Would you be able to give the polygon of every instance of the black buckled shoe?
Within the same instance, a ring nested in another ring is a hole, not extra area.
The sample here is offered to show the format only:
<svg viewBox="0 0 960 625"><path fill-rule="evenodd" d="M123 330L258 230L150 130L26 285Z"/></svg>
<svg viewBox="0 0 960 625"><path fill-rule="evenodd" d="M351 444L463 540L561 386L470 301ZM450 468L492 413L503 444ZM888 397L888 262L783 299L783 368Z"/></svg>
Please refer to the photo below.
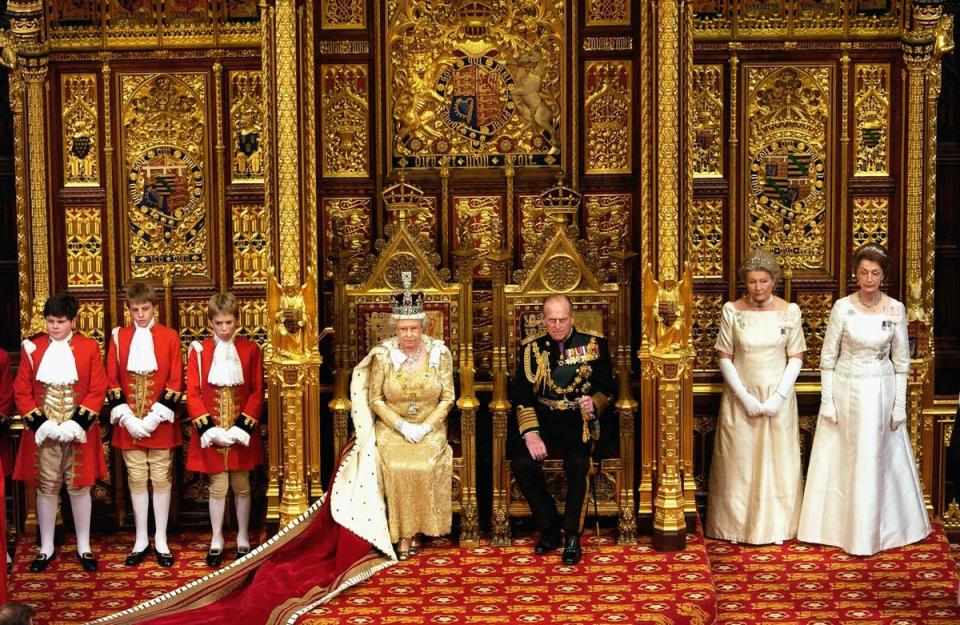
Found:
<svg viewBox="0 0 960 625"><path fill-rule="evenodd" d="M251 549L250 545L244 546L238 545L236 553L236 559L240 559L250 553Z"/></svg>
<svg viewBox="0 0 960 625"><path fill-rule="evenodd" d="M85 571L90 572L95 572L98 568L98 562L94 555L90 552L86 552L82 553L78 553L77 557Z"/></svg>
<svg viewBox="0 0 960 625"><path fill-rule="evenodd" d="M47 569L49 565L56 557L56 552L54 551L50 556L46 556L42 553L38 553L29 565L29 572L36 573L42 572Z"/></svg>
<svg viewBox="0 0 960 625"><path fill-rule="evenodd" d="M145 556L149 554L152 548L149 545L140 551L134 551L129 554L126 558L124 562L125 566L135 566L140 564L144 560Z"/></svg>
<svg viewBox="0 0 960 625"><path fill-rule="evenodd" d="M212 567L220 567L222 560L223 552L222 548L210 548L206 556L206 562L207 566Z"/></svg>
<svg viewBox="0 0 960 625"><path fill-rule="evenodd" d="M175 563L175 559L172 553L164 553L157 551L156 554L156 559L158 564L163 567L171 567Z"/></svg>
<svg viewBox="0 0 960 625"><path fill-rule="evenodd" d="M561 537L559 533L543 532L541 535L534 548L534 553L540 555L550 552L558 548L561 544Z"/></svg>
<svg viewBox="0 0 960 625"><path fill-rule="evenodd" d="M569 565L574 565L578 563L582 557L582 553L580 545L580 533L570 533L565 536L562 558L563 563Z"/></svg>

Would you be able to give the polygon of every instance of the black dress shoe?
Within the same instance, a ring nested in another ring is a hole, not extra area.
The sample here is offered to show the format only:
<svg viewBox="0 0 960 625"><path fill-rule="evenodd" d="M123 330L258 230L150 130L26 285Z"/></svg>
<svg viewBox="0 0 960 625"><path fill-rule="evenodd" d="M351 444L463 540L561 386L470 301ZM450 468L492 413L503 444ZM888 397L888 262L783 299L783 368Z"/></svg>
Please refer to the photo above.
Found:
<svg viewBox="0 0 960 625"><path fill-rule="evenodd" d="M170 567L174 564L175 560L174 556L170 553L162 553L158 551L156 553L156 559L159 565L163 567Z"/></svg>
<svg viewBox="0 0 960 625"><path fill-rule="evenodd" d="M560 534L556 534L545 532L541 534L541 535L534 548L534 554L544 554L552 551L559 547L561 543L561 538Z"/></svg>
<svg viewBox="0 0 960 625"><path fill-rule="evenodd" d="M152 548L149 545L139 552L136 551L129 553L124 562L125 566L135 566L140 564L144 560L145 556L149 554Z"/></svg>
<svg viewBox="0 0 960 625"><path fill-rule="evenodd" d="M570 533L565 536L562 558L563 563L569 565L574 565L578 563L582 557L582 553L580 545L580 533Z"/></svg>
<svg viewBox="0 0 960 625"><path fill-rule="evenodd" d="M95 572L98 568L98 562L93 554L89 552L82 553L78 553L77 557L85 571L90 572Z"/></svg>
<svg viewBox="0 0 960 625"><path fill-rule="evenodd" d="M238 545L236 554L236 559L240 559L249 554L251 550L251 546L240 546Z"/></svg>
<svg viewBox="0 0 960 625"><path fill-rule="evenodd" d="M41 572L47 569L51 561L55 560L56 552L54 551L50 556L46 556L42 553L38 553L32 561L29 567L29 571L35 573Z"/></svg>
<svg viewBox="0 0 960 625"><path fill-rule="evenodd" d="M212 567L220 567L222 560L223 552L222 548L210 548L206 556L206 562L207 566Z"/></svg>

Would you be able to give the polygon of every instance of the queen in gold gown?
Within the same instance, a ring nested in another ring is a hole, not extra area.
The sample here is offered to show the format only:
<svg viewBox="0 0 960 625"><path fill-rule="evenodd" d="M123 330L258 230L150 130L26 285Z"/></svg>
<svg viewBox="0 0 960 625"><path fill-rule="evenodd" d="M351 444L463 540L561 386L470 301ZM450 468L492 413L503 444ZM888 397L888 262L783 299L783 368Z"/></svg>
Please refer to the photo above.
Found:
<svg viewBox="0 0 960 625"><path fill-rule="evenodd" d="M422 299L406 290L405 294L409 299L406 307L395 301L392 320L397 334L371 350L369 383L367 396L371 412L376 416L375 427L391 541L397 543L397 556L402 560L419 547L419 535L440 536L450 533L452 512L452 450L447 442L446 419L455 399L451 354L443 341L429 337L423 332L427 324L422 308Z"/></svg>

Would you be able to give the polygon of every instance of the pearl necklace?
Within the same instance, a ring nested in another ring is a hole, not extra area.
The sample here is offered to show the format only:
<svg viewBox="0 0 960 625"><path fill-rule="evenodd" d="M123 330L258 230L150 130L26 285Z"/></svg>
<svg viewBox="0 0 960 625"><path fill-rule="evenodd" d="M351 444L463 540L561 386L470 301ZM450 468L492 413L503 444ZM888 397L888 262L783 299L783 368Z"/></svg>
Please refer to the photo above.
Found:
<svg viewBox="0 0 960 625"><path fill-rule="evenodd" d="M763 309L767 305L772 302L773 298L773 294L771 294L765 301L761 302L757 302L748 296L749 303L754 307L758 309Z"/></svg>

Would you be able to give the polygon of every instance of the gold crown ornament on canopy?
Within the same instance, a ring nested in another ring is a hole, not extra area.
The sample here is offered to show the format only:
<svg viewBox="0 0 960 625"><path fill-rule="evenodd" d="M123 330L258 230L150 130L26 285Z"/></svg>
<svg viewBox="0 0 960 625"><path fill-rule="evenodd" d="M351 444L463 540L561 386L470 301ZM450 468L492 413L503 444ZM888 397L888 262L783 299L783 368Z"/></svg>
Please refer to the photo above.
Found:
<svg viewBox="0 0 960 625"><path fill-rule="evenodd" d="M418 320L426 318L426 314L424 310L424 295L422 291L412 291L412 273L408 271L404 271L400 273L403 286L403 291L392 296L392 318L396 320Z"/></svg>

